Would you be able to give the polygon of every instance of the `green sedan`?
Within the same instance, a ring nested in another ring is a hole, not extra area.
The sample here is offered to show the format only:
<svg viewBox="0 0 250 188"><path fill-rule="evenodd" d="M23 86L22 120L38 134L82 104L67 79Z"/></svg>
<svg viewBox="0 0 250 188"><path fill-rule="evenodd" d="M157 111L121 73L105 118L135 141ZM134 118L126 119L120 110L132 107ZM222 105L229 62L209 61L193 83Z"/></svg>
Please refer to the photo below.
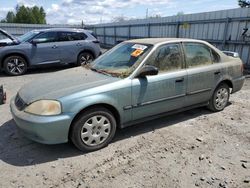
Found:
<svg viewBox="0 0 250 188"><path fill-rule="evenodd" d="M65 143L71 140L78 149L85 151L93 151L107 146L113 138L117 129L172 113L181 111L196 107L206 106L213 111L221 111L227 106L230 94L238 91L242 88L244 81L242 62L235 54L227 51L227 55L205 41L186 39L164 38L151 38L126 41L119 44L86 66L63 71L33 82L23 86L12 100L10 106L13 117L20 130L29 138L40 143L51 144Z"/></svg>

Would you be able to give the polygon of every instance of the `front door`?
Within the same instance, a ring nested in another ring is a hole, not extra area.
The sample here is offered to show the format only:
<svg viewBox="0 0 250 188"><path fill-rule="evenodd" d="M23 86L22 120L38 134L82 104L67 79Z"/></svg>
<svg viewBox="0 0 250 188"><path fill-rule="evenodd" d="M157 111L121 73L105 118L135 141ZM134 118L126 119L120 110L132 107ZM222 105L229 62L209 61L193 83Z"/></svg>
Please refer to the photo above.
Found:
<svg viewBox="0 0 250 188"><path fill-rule="evenodd" d="M31 64L34 65L38 65L49 64L60 63L59 57L60 55L60 53L57 40L57 33L55 32L46 32L37 36L35 39L39 39L40 42L35 44L31 44L31 52L30 50Z"/></svg>
<svg viewBox="0 0 250 188"><path fill-rule="evenodd" d="M144 78L134 78L132 81L132 108L133 120L137 120L158 114L177 109L183 107L185 99L186 90L187 74L184 68L183 59L183 55L180 46L177 42L173 44L166 44L161 46L156 49L153 53L147 60L145 64L150 65L156 66L159 70L159 74L154 76L147 76Z"/></svg>

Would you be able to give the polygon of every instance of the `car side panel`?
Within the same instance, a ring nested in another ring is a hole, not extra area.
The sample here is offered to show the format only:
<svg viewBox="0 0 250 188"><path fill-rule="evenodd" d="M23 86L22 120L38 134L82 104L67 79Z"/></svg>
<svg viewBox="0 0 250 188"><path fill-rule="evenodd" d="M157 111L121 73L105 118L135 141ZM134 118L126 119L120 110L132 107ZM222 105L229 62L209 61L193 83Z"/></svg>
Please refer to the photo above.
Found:
<svg viewBox="0 0 250 188"><path fill-rule="evenodd" d="M186 70L175 71L177 72L167 73L163 73L159 75L153 76L148 76L145 78L133 79L132 84L132 100L133 116L133 120L144 118L149 116L153 116L157 114L166 112L180 108L182 108L184 104L184 99L185 99L187 75Z"/></svg>
<svg viewBox="0 0 250 188"><path fill-rule="evenodd" d="M78 41L60 41L62 42L57 42L58 48L59 48L60 58L61 63L65 63L66 64L68 63L72 63L77 61L77 57L79 52L79 47L77 45Z"/></svg>
<svg viewBox="0 0 250 188"><path fill-rule="evenodd" d="M131 121L132 113L132 109L128 109L124 108L131 105L131 81L130 79L127 79L120 81L110 84L90 89L70 95L66 97L61 98L60 100L63 104L64 108L63 111L66 113L73 113L74 115L75 116L83 110L88 107L94 105L104 104L109 105L116 109L120 115L120 119L121 125L130 121Z"/></svg>
<svg viewBox="0 0 250 188"><path fill-rule="evenodd" d="M35 45L29 44L30 45L29 52L30 65L35 65L52 64L56 64L60 63L59 54L60 53L57 42L50 42L46 43L40 43Z"/></svg>
<svg viewBox="0 0 250 188"><path fill-rule="evenodd" d="M208 101L211 97L214 89L219 80L221 80L222 75L221 70L222 67L220 63L216 63L214 64L192 68L188 68L187 71L188 77L187 90L187 94L185 104L185 106L188 106Z"/></svg>
<svg viewBox="0 0 250 188"><path fill-rule="evenodd" d="M233 83L232 84L233 88L232 89L232 93L239 91L242 87L244 83L245 78L241 70L242 63L240 59L236 58L230 58L229 60L223 63L221 63L222 69L222 80L228 80Z"/></svg>

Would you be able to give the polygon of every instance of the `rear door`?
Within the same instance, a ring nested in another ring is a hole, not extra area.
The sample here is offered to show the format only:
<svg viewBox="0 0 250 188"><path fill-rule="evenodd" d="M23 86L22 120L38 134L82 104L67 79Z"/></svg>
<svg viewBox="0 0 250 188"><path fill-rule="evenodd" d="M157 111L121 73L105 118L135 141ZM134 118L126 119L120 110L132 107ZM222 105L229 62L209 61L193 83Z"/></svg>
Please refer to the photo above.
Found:
<svg viewBox="0 0 250 188"><path fill-rule="evenodd" d="M166 44L159 47L155 51L147 60L146 65L152 65L158 67L159 71L159 75L150 76L146 76L146 78L134 78L132 81L132 98L133 116L133 120L141 119L144 118L183 107L185 99L186 90L187 74L183 62L183 55L180 46L180 44L176 43Z"/></svg>
<svg viewBox="0 0 250 188"><path fill-rule="evenodd" d="M60 63L60 58L59 60L60 52L57 43L57 32L45 32L35 37L35 39L39 39L41 42L34 44L30 44L31 46L30 57L31 61L30 61L32 65L38 65L49 64Z"/></svg>
<svg viewBox="0 0 250 188"><path fill-rule="evenodd" d="M185 104L185 106L188 106L208 101L212 94L213 89L221 78L221 64L216 62L218 62L220 57L216 57L215 52L208 46L202 43L188 42L183 43L185 53L185 57L187 66L187 73L188 77L187 82L187 94Z"/></svg>
<svg viewBox="0 0 250 188"><path fill-rule="evenodd" d="M82 32L66 32L60 31L62 32L58 32L59 40L58 46L59 46L61 52L60 61L64 63L72 63L77 62L77 57L83 48L83 43L87 36Z"/></svg>

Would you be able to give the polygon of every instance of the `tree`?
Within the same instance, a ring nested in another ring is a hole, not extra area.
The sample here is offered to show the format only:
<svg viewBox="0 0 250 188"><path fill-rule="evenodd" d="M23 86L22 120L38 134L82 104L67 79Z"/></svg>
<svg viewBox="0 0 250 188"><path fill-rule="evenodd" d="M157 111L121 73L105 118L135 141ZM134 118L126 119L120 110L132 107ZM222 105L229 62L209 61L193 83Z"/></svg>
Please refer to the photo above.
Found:
<svg viewBox="0 0 250 188"><path fill-rule="evenodd" d="M15 20L15 14L11 11L9 11L6 16L6 22L9 23L13 23Z"/></svg>
<svg viewBox="0 0 250 188"><path fill-rule="evenodd" d="M244 7L250 8L250 1L244 0L238 0L238 3L241 8L246 8Z"/></svg>
<svg viewBox="0 0 250 188"><path fill-rule="evenodd" d="M1 22L14 23L21 23L38 24L46 24L46 14L43 8L44 7L39 7L35 6L30 8L23 5L21 6L17 5L16 8L16 13L15 13L11 11L8 12L5 19L3 20L1 20Z"/></svg>

